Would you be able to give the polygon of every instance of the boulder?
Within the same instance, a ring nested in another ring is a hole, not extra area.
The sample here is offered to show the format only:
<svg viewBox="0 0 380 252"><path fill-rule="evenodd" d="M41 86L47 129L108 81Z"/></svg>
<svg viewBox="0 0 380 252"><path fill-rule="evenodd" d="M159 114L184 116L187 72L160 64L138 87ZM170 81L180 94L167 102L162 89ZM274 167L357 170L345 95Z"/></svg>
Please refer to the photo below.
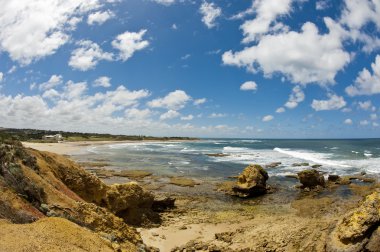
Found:
<svg viewBox="0 0 380 252"><path fill-rule="evenodd" d="M264 166L266 167L264 168L275 168L281 165L283 163L279 162L273 162Z"/></svg>
<svg viewBox="0 0 380 252"><path fill-rule="evenodd" d="M366 250L370 252L376 252L380 251L380 225L372 234L367 245L366 246Z"/></svg>
<svg viewBox="0 0 380 252"><path fill-rule="evenodd" d="M320 186L324 187L325 185L325 180L322 174L316 170L314 169L310 169L312 170L305 170L298 173L297 173L299 180L302 185L302 188L314 188L318 186Z"/></svg>
<svg viewBox="0 0 380 252"><path fill-rule="evenodd" d="M267 188L266 183L269 177L266 171L259 165L250 165L244 169L242 173L238 177L237 182L232 189L236 196L243 197L243 198L253 196L264 194L267 192Z"/></svg>
<svg viewBox="0 0 380 252"><path fill-rule="evenodd" d="M175 198L169 197L167 197L163 195L155 195L152 207L153 210L159 212L163 211L167 209L174 208L175 206Z"/></svg>
<svg viewBox="0 0 380 252"><path fill-rule="evenodd" d="M328 181L331 182L337 182L341 179L339 175L329 175L328 177Z"/></svg>
<svg viewBox="0 0 380 252"><path fill-rule="evenodd" d="M379 236L380 216L380 193L376 191L365 197L358 207L348 213L340 220L327 241L326 247L327 251L350 251L354 252L365 251L378 251L380 238ZM366 245L368 249L364 249Z"/></svg>
<svg viewBox="0 0 380 252"><path fill-rule="evenodd" d="M309 163L305 162L301 163L293 163L292 166L295 167L305 166L309 166Z"/></svg>

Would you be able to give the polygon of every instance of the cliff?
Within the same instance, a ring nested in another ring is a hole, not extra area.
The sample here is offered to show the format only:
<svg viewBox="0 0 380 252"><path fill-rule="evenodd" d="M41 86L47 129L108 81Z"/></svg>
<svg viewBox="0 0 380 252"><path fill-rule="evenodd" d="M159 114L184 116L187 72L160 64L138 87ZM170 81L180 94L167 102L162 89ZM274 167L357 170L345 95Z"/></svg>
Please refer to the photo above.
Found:
<svg viewBox="0 0 380 252"><path fill-rule="evenodd" d="M158 220L158 214L151 209L154 199L153 195L143 189L135 183L108 186L96 177L87 172L78 165L66 158L55 154L24 148L18 141L0 143L0 214L2 234L0 241L0 247L7 248L11 251L18 251L13 247L8 247L12 231L19 229L26 233L36 233L45 231L44 235L33 235L33 245L49 240L53 247L57 238L56 244L62 244L58 240L67 239L67 245L72 249L69 251L83 250L77 240L68 238L80 234L89 238L84 246L89 246L88 242L91 240L95 251L107 251L99 248L106 247L119 249L123 251L135 251L144 247L140 235L131 224L138 225ZM12 226L16 224L25 224L18 226ZM3 233L9 231L9 235ZM65 232L61 232L64 228Z"/></svg>

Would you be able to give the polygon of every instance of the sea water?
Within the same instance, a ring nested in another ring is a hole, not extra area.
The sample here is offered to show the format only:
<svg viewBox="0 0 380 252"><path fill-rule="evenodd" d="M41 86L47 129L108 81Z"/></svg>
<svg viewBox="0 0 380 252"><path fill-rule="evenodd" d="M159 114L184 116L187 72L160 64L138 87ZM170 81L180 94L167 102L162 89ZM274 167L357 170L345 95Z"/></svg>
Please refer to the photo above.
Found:
<svg viewBox="0 0 380 252"><path fill-rule="evenodd" d="M321 140L286 140L252 139L203 139L198 141L168 142L141 142L119 143L89 147L88 151L95 157L109 160L113 169L120 170L126 169L137 170L146 170L158 175L180 175L198 178L221 179L239 174L248 164L256 164L265 165L274 162L281 162L280 166L268 169L269 177L283 178L287 175L294 174L308 167L293 166L294 163L307 162L311 165L317 164L323 165L317 169L325 174L348 175L363 172L380 178L380 139ZM215 157L206 155L220 153L226 156Z"/></svg>

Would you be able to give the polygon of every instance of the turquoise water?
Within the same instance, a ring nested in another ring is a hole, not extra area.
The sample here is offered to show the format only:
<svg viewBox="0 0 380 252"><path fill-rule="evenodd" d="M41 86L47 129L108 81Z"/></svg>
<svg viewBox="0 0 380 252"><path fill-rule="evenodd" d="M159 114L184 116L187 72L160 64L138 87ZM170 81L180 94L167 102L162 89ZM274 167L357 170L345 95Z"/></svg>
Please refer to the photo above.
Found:
<svg viewBox="0 0 380 252"><path fill-rule="evenodd" d="M380 139L340 140L268 140L246 139L205 139L200 141L190 142L147 142L125 143L89 147L89 158L93 157L106 159L110 161L114 169L141 169L151 171L158 175L182 175L201 178L212 178L219 179L238 174L248 164L254 163L264 165L273 162L281 162L281 166L267 170L271 177L281 178L289 174L293 174L307 167L293 167L292 163L306 162L323 165L318 169L327 174L347 175L364 171L369 174L380 177ZM205 154L222 153L228 155L224 157L210 157Z"/></svg>

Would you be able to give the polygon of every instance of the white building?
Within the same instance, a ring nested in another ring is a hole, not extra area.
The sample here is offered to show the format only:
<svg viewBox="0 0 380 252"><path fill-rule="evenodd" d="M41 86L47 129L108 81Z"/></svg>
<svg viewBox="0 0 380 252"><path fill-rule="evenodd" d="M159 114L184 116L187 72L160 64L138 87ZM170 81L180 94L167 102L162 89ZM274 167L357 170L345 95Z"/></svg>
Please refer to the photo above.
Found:
<svg viewBox="0 0 380 252"><path fill-rule="evenodd" d="M63 139L62 135L61 134L57 134L55 135L47 135L43 136L43 138L41 139L46 140L51 140L62 141Z"/></svg>

